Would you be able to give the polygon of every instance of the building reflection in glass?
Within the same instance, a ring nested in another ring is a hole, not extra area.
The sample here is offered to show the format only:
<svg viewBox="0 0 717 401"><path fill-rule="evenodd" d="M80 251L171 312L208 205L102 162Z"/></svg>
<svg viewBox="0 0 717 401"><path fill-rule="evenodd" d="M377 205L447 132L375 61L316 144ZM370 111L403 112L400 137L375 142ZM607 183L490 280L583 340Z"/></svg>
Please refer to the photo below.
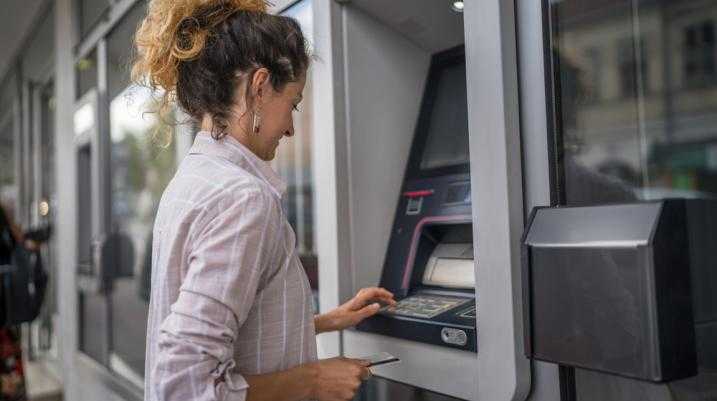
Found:
<svg viewBox="0 0 717 401"><path fill-rule="evenodd" d="M551 2L554 65L557 73L556 94L560 95L557 122L561 127L566 171L566 200L570 203L602 201L592 197L589 188L575 184L584 175L595 174L626 190L621 195L646 198L713 196L717 193L717 50L714 25L717 21L717 3L713 1L685 0L674 1L572 0Z"/></svg>

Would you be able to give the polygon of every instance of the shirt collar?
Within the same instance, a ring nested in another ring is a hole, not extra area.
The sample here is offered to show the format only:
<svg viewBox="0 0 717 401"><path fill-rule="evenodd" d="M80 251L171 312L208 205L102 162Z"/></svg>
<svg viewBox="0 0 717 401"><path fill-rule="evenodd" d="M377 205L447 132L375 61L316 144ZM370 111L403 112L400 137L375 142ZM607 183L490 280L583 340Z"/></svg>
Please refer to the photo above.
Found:
<svg viewBox="0 0 717 401"><path fill-rule="evenodd" d="M268 184L275 194L282 199L286 191L286 183L272 168L267 162L261 159L244 145L230 135L226 135L218 140L214 139L209 132L203 131L198 132L191 148L189 154L202 154L216 156L223 158L237 165Z"/></svg>

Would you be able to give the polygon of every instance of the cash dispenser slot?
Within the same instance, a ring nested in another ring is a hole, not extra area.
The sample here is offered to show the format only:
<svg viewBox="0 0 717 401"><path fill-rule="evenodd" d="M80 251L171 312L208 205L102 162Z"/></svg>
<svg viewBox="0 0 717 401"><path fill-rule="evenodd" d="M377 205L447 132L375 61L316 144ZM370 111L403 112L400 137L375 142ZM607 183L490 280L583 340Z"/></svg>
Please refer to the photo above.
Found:
<svg viewBox="0 0 717 401"><path fill-rule="evenodd" d="M532 213L523 238L523 264L526 354L530 358L653 382L672 381L696 375L699 367L715 368L717 341L707 331L717 323L717 295L704 289L717 287L717 257L713 254L717 241L717 200L665 200L600 206L537 208Z"/></svg>

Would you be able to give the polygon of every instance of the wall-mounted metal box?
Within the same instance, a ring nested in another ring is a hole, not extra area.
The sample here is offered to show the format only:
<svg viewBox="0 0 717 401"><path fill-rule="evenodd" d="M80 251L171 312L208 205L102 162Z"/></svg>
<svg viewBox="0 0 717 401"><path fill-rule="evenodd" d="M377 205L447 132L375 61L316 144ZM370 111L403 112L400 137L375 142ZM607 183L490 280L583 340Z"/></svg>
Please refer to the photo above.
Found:
<svg viewBox="0 0 717 401"><path fill-rule="evenodd" d="M696 375L698 367L698 353L702 364L710 365L709 355L714 355L717 341L700 336L701 329L717 322L717 295L703 289L717 281L717 235L717 202L702 200L666 200L628 204L576 207L536 208L531 215L523 240L523 264L525 308L526 354L531 358L656 382L669 381Z"/></svg>

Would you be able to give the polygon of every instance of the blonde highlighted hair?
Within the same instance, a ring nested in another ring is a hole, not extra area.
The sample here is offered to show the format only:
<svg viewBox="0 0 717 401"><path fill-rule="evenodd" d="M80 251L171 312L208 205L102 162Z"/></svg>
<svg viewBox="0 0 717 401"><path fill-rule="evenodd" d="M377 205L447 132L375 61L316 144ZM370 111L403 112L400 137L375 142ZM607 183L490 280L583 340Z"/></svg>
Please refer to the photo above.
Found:
<svg viewBox="0 0 717 401"><path fill-rule="evenodd" d="M238 78L252 73L258 68L263 67L269 70L272 84L277 90L289 82L295 81L306 72L310 58L300 26L291 18L267 14L267 2L263 0L150 0L148 12L135 34L136 56L132 70L133 80L164 91L160 103L160 116L167 116L175 100L191 116L200 121L206 113L211 116L214 124L213 135L218 138L226 134L230 107L234 104L234 92Z"/></svg>

